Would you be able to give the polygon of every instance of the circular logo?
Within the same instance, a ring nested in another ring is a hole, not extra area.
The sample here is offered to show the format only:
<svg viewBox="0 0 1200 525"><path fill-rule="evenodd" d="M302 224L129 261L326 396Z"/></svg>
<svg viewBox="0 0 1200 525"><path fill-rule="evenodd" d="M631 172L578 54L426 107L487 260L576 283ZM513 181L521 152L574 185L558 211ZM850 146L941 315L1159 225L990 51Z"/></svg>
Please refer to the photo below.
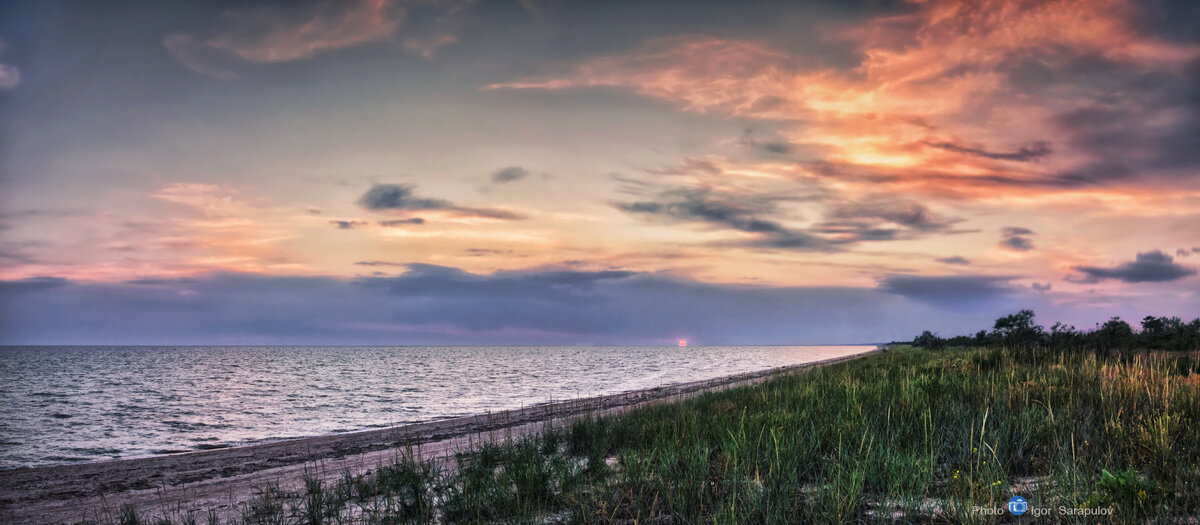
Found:
<svg viewBox="0 0 1200 525"><path fill-rule="evenodd" d="M1027 512L1028 508L1027 500L1019 496L1014 496L1009 501L1007 506L1010 513L1015 516L1020 516Z"/></svg>

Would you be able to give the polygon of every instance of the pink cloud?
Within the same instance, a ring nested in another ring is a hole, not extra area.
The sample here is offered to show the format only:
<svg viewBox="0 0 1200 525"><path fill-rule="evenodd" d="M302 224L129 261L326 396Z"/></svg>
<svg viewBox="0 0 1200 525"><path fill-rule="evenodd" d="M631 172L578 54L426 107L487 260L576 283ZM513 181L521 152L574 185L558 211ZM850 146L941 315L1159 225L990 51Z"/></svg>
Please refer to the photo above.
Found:
<svg viewBox="0 0 1200 525"><path fill-rule="evenodd" d="M272 7L268 8L229 10L222 13L218 23L224 30L204 40L205 45L227 51L244 60L255 62L283 62L308 58L324 51L341 49L388 38L403 20L404 10L389 0L359 0L352 2L322 2L308 9L299 10Z"/></svg>
<svg viewBox="0 0 1200 525"><path fill-rule="evenodd" d="M793 75L782 66L787 56L753 43L702 36L686 36L654 40L632 55L600 58L583 64L570 73L488 85L485 89L540 89L555 90L578 87L614 87L632 90L641 95L680 102L689 110L709 111L766 116L777 110L775 98L788 93Z"/></svg>
<svg viewBox="0 0 1200 525"><path fill-rule="evenodd" d="M16 67L4 64L0 64L0 89L11 89L16 87L20 82L20 72Z"/></svg>
<svg viewBox="0 0 1200 525"><path fill-rule="evenodd" d="M277 63L307 59L324 53L366 44L391 40L405 20L408 8L415 3L432 3L444 11L438 20L438 31L430 36L408 36L402 43L406 51L428 58L439 48L457 42L457 38L453 33L453 21L467 3L458 1L353 0L342 2L325 0L315 4L226 9L220 14L212 29L202 34L173 33L165 37L163 43L169 53L184 66L197 72L220 78L237 77L232 68L239 61L258 63Z"/></svg>
<svg viewBox="0 0 1200 525"><path fill-rule="evenodd" d="M20 83L21 77L19 69L14 66L0 63L0 89L10 89L14 88ZM0 53L3 53L7 47L4 41L0 40Z"/></svg>

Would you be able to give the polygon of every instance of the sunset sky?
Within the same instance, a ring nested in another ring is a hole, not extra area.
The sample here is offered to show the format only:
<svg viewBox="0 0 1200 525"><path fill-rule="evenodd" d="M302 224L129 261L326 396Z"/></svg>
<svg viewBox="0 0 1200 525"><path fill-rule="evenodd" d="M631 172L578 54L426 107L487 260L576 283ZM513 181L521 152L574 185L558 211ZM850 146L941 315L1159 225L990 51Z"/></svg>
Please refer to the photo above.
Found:
<svg viewBox="0 0 1200 525"><path fill-rule="evenodd" d="M606 344L802 344L888 341L930 329L948 335L988 328L997 315L1032 307L1043 324L1061 320L1085 329L1115 314L1135 322L1145 315L1200 315L1200 1L657 2L368 0L355 2L5 2L0 15L0 344Z"/></svg>

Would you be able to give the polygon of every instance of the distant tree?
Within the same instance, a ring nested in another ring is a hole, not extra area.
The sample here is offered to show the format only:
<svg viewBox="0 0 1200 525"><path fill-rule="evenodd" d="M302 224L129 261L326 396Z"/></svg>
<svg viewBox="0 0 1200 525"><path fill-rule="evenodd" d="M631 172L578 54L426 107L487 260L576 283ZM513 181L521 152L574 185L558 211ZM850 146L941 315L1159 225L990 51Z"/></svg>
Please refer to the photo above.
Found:
<svg viewBox="0 0 1200 525"><path fill-rule="evenodd" d="M1145 316L1141 323L1143 332L1157 333L1161 333L1166 329L1167 323L1166 325L1167 318L1161 318L1153 316Z"/></svg>
<svg viewBox="0 0 1200 525"><path fill-rule="evenodd" d="M987 347L1005 345L1011 347L1024 347L1047 346L1056 350L1085 350L1106 352L1116 350L1129 350L1140 347L1158 350L1191 351L1200 350L1200 318L1185 323L1180 317L1165 317L1147 316L1141 320L1141 330L1136 333L1127 321L1115 316L1090 331L1081 331L1072 326L1057 321L1048 331L1034 323L1035 313L1031 310L1026 309L995 320L993 331L981 330L972 336L966 335L943 338L932 332L925 331L914 339L912 344L919 347L930 348L982 346Z"/></svg>
<svg viewBox="0 0 1200 525"><path fill-rule="evenodd" d="M1059 349L1063 349L1072 348L1080 345L1082 337L1074 326L1065 324L1057 321L1050 329L1049 338L1049 344L1052 348Z"/></svg>
<svg viewBox="0 0 1200 525"><path fill-rule="evenodd" d="M975 346L975 339L971 336L960 335L945 339L946 346L953 347L961 347L959 348Z"/></svg>
<svg viewBox="0 0 1200 525"><path fill-rule="evenodd" d="M913 340L913 345L922 348L936 349L941 348L945 345L945 340L933 333L927 330L925 330Z"/></svg>
<svg viewBox="0 0 1200 525"><path fill-rule="evenodd" d="M1183 322L1179 317L1161 318L1164 323L1165 340L1164 345L1164 349L1180 351L1200 350L1200 319L1195 319L1190 322Z"/></svg>
<svg viewBox="0 0 1200 525"><path fill-rule="evenodd" d="M1031 346L1039 344L1044 330L1041 326L1034 325L1033 320L1035 315L1032 310L1025 309L1013 314L995 320L994 328L997 335L1006 345L1023 346Z"/></svg>
<svg viewBox="0 0 1200 525"><path fill-rule="evenodd" d="M1139 335L1141 345L1149 349L1162 349L1166 347L1170 334L1168 326L1168 319L1164 317L1146 316L1141 323L1142 329Z"/></svg>
<svg viewBox="0 0 1200 525"><path fill-rule="evenodd" d="M1116 316L1107 321L1096 330L1095 336L1099 349L1107 351L1116 350L1127 350L1132 348L1135 342L1132 327L1125 321Z"/></svg>
<svg viewBox="0 0 1200 525"><path fill-rule="evenodd" d="M1032 328L1032 321L1035 315L1032 310L1022 310L1017 313L1000 318L995 321L994 328L1004 337L1008 337L1018 332Z"/></svg>
<svg viewBox="0 0 1200 525"><path fill-rule="evenodd" d="M1200 350L1200 317L1182 326L1177 333L1179 343L1177 346L1173 345L1173 349L1184 350Z"/></svg>
<svg viewBox="0 0 1200 525"><path fill-rule="evenodd" d="M975 334L974 339L974 344L981 346L988 346L992 344L992 339L989 334L986 330L980 330Z"/></svg>

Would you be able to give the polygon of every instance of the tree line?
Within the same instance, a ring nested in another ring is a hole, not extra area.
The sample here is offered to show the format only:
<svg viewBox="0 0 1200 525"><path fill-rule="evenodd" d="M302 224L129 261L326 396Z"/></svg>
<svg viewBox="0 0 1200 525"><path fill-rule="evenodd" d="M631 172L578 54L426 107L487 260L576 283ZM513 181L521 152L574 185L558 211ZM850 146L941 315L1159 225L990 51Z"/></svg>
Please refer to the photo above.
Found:
<svg viewBox="0 0 1200 525"><path fill-rule="evenodd" d="M1200 318L1187 322L1178 317L1163 317L1147 316L1141 320L1139 331L1119 317L1113 317L1089 330L1080 330L1073 326L1057 322L1048 329L1034 323L1035 314L1031 309L996 319L992 330L981 330L973 335L962 335L946 338L927 330L913 339L912 345L925 348L960 347L976 346L981 347L1005 346L1010 347L1045 347L1057 349L1090 349L1100 351L1125 351L1141 349L1154 350L1187 351L1200 349Z"/></svg>

